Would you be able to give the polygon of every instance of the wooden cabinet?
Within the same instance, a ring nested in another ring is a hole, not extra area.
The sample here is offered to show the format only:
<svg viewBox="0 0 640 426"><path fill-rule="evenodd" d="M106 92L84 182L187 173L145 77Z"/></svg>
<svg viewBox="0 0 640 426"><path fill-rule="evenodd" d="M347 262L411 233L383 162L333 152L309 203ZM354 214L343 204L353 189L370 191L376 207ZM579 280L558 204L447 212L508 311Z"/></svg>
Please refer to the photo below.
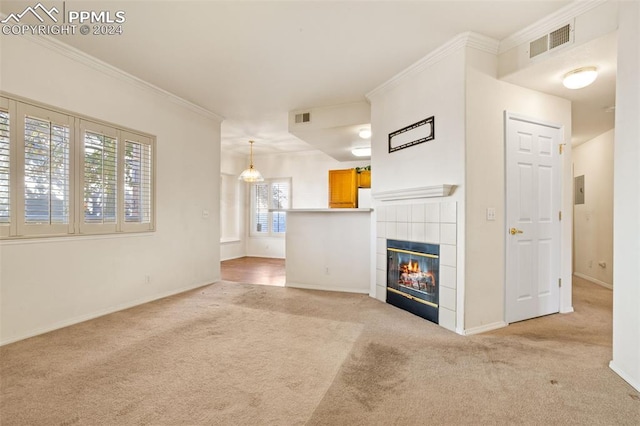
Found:
<svg viewBox="0 0 640 426"><path fill-rule="evenodd" d="M342 170L329 170L329 208L357 208L358 202L357 197L358 179L358 175L355 169L346 169Z"/></svg>
<svg viewBox="0 0 640 426"><path fill-rule="evenodd" d="M369 170L364 170L359 173L358 174L358 187L361 188L371 188L371 171Z"/></svg>

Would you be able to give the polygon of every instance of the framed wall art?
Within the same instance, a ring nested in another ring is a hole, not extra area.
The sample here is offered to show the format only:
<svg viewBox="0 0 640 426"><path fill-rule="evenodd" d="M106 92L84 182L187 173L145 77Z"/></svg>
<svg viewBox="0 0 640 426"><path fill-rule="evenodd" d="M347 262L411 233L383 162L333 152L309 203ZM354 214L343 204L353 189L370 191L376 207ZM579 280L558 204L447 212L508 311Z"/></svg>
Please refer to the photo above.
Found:
<svg viewBox="0 0 640 426"><path fill-rule="evenodd" d="M389 153L390 153L435 139L435 120L434 115L430 117L412 124L389 134L388 145L389 143Z"/></svg>

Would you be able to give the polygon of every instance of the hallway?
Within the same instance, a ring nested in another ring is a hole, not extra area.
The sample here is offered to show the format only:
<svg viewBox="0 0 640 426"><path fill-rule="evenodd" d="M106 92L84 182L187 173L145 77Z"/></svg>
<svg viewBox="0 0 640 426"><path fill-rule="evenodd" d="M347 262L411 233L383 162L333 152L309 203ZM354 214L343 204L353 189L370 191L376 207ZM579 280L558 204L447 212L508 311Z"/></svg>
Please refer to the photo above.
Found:
<svg viewBox="0 0 640 426"><path fill-rule="evenodd" d="M221 262L221 276L222 280L234 282L266 285L279 286L283 287L285 284L285 259L256 257L241 257L243 258L232 259Z"/></svg>

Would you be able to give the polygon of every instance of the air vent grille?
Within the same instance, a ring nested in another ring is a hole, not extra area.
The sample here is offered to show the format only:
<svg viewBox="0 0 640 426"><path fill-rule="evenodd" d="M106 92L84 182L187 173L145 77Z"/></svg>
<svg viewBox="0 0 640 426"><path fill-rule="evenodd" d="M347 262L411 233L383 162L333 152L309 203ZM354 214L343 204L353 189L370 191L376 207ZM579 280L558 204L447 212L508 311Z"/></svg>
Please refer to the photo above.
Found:
<svg viewBox="0 0 640 426"><path fill-rule="evenodd" d="M567 43L570 41L570 25L568 24L554 31L549 34L549 49L552 49Z"/></svg>
<svg viewBox="0 0 640 426"><path fill-rule="evenodd" d="M571 25L567 24L533 41L529 45L529 57L530 59L556 48L571 42Z"/></svg>
<svg viewBox="0 0 640 426"><path fill-rule="evenodd" d="M306 123L311 121L310 118L310 113L306 112L308 113L300 113L295 115L295 123L297 124L302 123Z"/></svg>
<svg viewBox="0 0 640 426"><path fill-rule="evenodd" d="M544 35L538 39L531 42L529 52L529 57L532 58L541 54L548 50L548 35Z"/></svg>

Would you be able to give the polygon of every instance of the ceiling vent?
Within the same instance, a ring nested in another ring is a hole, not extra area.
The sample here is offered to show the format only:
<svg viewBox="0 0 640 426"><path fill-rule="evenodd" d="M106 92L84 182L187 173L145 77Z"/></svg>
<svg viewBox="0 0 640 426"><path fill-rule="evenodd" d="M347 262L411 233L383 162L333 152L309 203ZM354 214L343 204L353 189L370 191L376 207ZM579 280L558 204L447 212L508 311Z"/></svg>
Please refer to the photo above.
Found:
<svg viewBox="0 0 640 426"><path fill-rule="evenodd" d="M529 46L529 58L531 59L544 53L564 45L572 41L571 34L571 24L566 24L566 25L555 30L531 42Z"/></svg>
<svg viewBox="0 0 640 426"><path fill-rule="evenodd" d="M311 121L310 118L310 113L308 112L306 113L300 113L295 115L295 123L298 124L303 123L307 123Z"/></svg>

